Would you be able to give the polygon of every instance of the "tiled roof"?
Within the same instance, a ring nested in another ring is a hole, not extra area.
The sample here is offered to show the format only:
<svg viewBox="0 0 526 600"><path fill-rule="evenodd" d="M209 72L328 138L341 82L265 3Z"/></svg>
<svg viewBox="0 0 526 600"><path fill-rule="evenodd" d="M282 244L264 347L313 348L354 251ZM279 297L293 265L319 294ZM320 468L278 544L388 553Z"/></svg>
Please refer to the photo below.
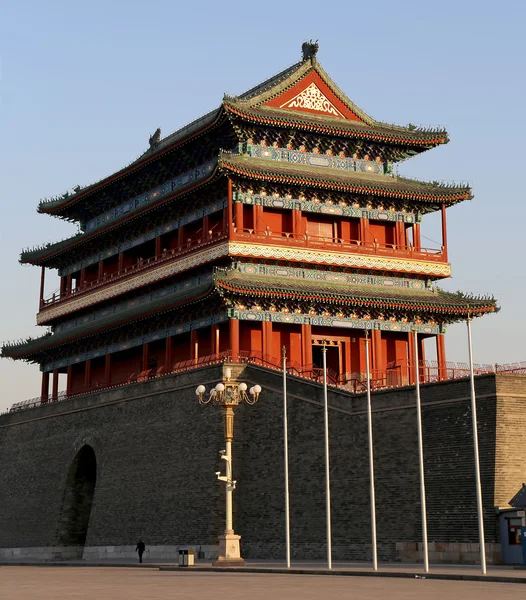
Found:
<svg viewBox="0 0 526 600"><path fill-rule="evenodd" d="M325 132L330 135L343 135L387 143L399 144L413 147L417 150L423 150L448 141L447 132L443 130L429 130L385 124L374 120L352 102L338 87L317 62L300 61L245 92L235 97L226 96L220 106L164 138L150 148L126 167L95 183L81 188L76 192L63 197L41 202L39 206L39 212L57 214L87 197L91 193L120 178L124 177L130 172L156 158L164 152L221 121L226 116L226 112L236 113L243 118L272 123ZM263 102L278 95L298 82L303 77L314 69L333 91L363 122L352 121L261 106Z"/></svg>
<svg viewBox="0 0 526 600"><path fill-rule="evenodd" d="M127 175L132 170L154 159L174 145L194 135L204 129L215 123L222 114L222 107L219 107L192 122L164 138L157 144L150 148L135 160L124 168L99 181L79 189L76 193L70 194L67 198L63 198L41 202L38 208L39 212L44 213L53 213L67 206L71 206L83 199L92 192L99 189L116 180Z"/></svg>
<svg viewBox="0 0 526 600"><path fill-rule="evenodd" d="M419 181L410 179L350 171L324 167L314 167L309 165L267 160L242 155L223 152L220 156L220 165L228 171L253 179L270 181L280 183L290 183L357 193L377 195L398 199L414 200L430 202L444 202L452 205L472 197L470 187L444 185Z"/></svg>
<svg viewBox="0 0 526 600"><path fill-rule="evenodd" d="M436 289L424 289L393 288L377 285L359 285L284 277L283 278L264 275L248 275L234 270L217 270L215 278L217 286L230 292L248 296L294 298L328 301L359 306L374 306L380 308L388 308L412 310L424 309L439 314L465 316L469 313L474 314L493 312L497 309L494 299L474 299Z"/></svg>
<svg viewBox="0 0 526 600"><path fill-rule="evenodd" d="M156 209L160 205L183 196L192 191L209 183L217 177L222 175L215 166L210 175L203 179L195 181L190 181L188 185L172 193L144 206L144 208L130 215L125 215L118 220L112 221L105 226L90 232L86 232L75 235L55 243L50 243L43 246L23 251L20 258L20 263L35 264L42 264L42 262L72 248L102 235L109 231L142 217L146 213Z"/></svg>
<svg viewBox="0 0 526 600"><path fill-rule="evenodd" d="M425 149L448 142L448 133L444 130L421 130L375 122L371 126L357 121L346 120L334 117L276 108L265 106L252 106L232 100L224 102L225 109L243 119L265 125L272 125L284 127L292 126L301 130L319 132L331 135L348 137L401 145L416 146Z"/></svg>
<svg viewBox="0 0 526 600"><path fill-rule="evenodd" d="M21 358L26 358L43 351L48 348L65 344L81 338L86 337L118 327L127 327L131 322L139 320L151 314L173 310L186 303L201 300L209 295L213 289L213 285L209 280L199 285L196 285L179 293L161 297L147 302L139 303L123 310L95 320L84 323L74 329L54 334L47 334L20 344L6 344L1 348L0 357Z"/></svg>

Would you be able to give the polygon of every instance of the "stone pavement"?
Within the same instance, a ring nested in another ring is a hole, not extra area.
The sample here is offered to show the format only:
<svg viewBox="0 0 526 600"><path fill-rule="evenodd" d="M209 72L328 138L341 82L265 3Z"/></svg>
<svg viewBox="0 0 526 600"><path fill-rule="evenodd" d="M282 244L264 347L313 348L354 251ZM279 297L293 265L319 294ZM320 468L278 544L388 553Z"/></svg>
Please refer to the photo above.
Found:
<svg viewBox="0 0 526 600"><path fill-rule="evenodd" d="M461 581L446 581L410 578L404 579L310 575L205 572L200 570L161 571L151 568L129 568L101 567L81 568L77 566L45 568L38 566L1 566L0 571L0 600L54 600L59 599L92 600L96 598L102 600L175 600L193 598L201 600L246 600L247 596L252 600L330 600L344 598L355 600L377 600L382 597L391 600L442 600L446 598L468 600L514 600L523 597L526 590L523 584Z"/></svg>

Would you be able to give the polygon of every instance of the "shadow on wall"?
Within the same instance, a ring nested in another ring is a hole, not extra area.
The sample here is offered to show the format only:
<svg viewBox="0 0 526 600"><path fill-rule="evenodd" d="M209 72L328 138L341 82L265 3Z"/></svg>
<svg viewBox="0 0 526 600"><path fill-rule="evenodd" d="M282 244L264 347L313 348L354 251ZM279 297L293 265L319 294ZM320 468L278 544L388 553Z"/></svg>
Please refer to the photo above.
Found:
<svg viewBox="0 0 526 600"><path fill-rule="evenodd" d="M87 445L82 447L75 457L68 473L62 506L61 514L58 526L57 538L59 545L79 548L77 557L81 559L86 539L96 482L96 459L94 449Z"/></svg>

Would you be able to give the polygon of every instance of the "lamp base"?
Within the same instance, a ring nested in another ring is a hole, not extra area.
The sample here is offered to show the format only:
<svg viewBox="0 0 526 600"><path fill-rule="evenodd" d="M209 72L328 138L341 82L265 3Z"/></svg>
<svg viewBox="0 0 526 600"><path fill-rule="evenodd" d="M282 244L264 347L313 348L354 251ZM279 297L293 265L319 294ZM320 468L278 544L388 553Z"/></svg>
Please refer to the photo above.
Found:
<svg viewBox="0 0 526 600"><path fill-rule="evenodd" d="M245 562L240 555L240 546L239 544L240 536L236 535L233 533L219 536L219 555L217 560L213 564L213 566L221 567L244 566Z"/></svg>

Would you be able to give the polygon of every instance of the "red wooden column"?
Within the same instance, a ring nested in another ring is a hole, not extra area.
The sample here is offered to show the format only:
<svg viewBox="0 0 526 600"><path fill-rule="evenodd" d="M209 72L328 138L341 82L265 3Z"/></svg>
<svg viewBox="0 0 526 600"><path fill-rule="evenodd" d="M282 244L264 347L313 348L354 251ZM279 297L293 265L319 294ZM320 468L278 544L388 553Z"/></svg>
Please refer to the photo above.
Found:
<svg viewBox="0 0 526 600"><path fill-rule="evenodd" d="M235 318L231 318L229 321L230 348L231 349L232 357L233 362L237 362L239 358L240 345L239 332L239 320Z"/></svg>
<svg viewBox="0 0 526 600"><path fill-rule="evenodd" d="M202 235L201 237L202 241L208 240L210 236L209 233L209 217L210 216L206 215L203 217L202 224Z"/></svg>
<svg viewBox="0 0 526 600"><path fill-rule="evenodd" d="M407 244L406 241L406 235L405 224L400 221L396 221L396 241L397 247L401 249L405 249Z"/></svg>
<svg viewBox="0 0 526 600"><path fill-rule="evenodd" d="M421 238L420 223L415 223L413 227L413 243L415 250L420 250L421 248Z"/></svg>
<svg viewBox="0 0 526 600"><path fill-rule="evenodd" d="M270 362L270 360L272 357L272 321L264 321L262 325L263 325L262 334L262 343L263 359Z"/></svg>
<svg viewBox="0 0 526 600"><path fill-rule="evenodd" d="M442 246L443 250L444 258L447 262L448 256L448 251L447 232L446 211L446 207L444 203L441 204L442 228Z"/></svg>
<svg viewBox="0 0 526 600"><path fill-rule="evenodd" d="M263 205L254 205L254 233L259 234L264 234L263 209Z"/></svg>
<svg viewBox="0 0 526 600"><path fill-rule="evenodd" d="M52 391L52 395L51 400L52 402L57 401L58 397L59 372L59 370L54 368L53 372Z"/></svg>
<svg viewBox="0 0 526 600"><path fill-rule="evenodd" d="M303 362L303 366L308 366L312 365L312 326L309 324L302 324L301 329L302 350Z"/></svg>
<svg viewBox="0 0 526 600"><path fill-rule="evenodd" d="M157 236L155 239L155 256L156 258L160 257L162 253L161 242L161 236Z"/></svg>
<svg viewBox="0 0 526 600"><path fill-rule="evenodd" d="M49 394L49 372L43 372L42 374L41 397L41 403L46 403L48 402Z"/></svg>
<svg viewBox="0 0 526 600"><path fill-rule="evenodd" d="M148 369L149 357L149 343L147 342L143 344L142 349L142 370L144 371Z"/></svg>
<svg viewBox="0 0 526 600"><path fill-rule="evenodd" d="M91 387L91 359L88 359L85 364L85 374L84 385L86 390L89 390Z"/></svg>
<svg viewBox="0 0 526 600"><path fill-rule="evenodd" d="M410 331L408 334L408 379L410 385L415 384L416 380L415 361L414 335L411 331Z"/></svg>
<svg viewBox="0 0 526 600"><path fill-rule="evenodd" d="M72 365L68 365L67 370L67 375L66 392L66 396L70 397L72 387L73 379L72 377L73 367Z"/></svg>
<svg viewBox="0 0 526 600"><path fill-rule="evenodd" d="M184 226L180 226L178 229L178 239L177 241L178 247L180 250L183 246L184 242Z"/></svg>
<svg viewBox="0 0 526 600"><path fill-rule="evenodd" d="M66 293L67 280L66 276L62 276L60 279L60 297L63 297Z"/></svg>
<svg viewBox="0 0 526 600"><path fill-rule="evenodd" d="M375 371L374 379L384 378L385 374L385 363L382 348L381 335L381 331L375 328L372 332L373 367L373 371Z"/></svg>
<svg viewBox="0 0 526 600"><path fill-rule="evenodd" d="M72 274L68 274L66 278L66 294L70 294L72 290Z"/></svg>
<svg viewBox="0 0 526 600"><path fill-rule="evenodd" d="M211 339L210 343L211 353L218 357L219 353L220 341L219 335L220 333L218 324L214 324L211 328Z"/></svg>
<svg viewBox="0 0 526 600"><path fill-rule="evenodd" d="M373 240L369 240L370 235L369 228L369 218L363 216L360 220L360 240L362 244Z"/></svg>
<svg viewBox="0 0 526 600"><path fill-rule="evenodd" d="M244 224L243 211L244 207L243 203L238 202L234 204L235 211L234 220L234 224L236 231L241 232L244 228Z"/></svg>
<svg viewBox="0 0 526 600"><path fill-rule="evenodd" d="M233 187L232 180L228 178L227 195L227 207L228 229L228 239L232 239L233 231Z"/></svg>
<svg viewBox="0 0 526 600"><path fill-rule="evenodd" d="M86 268L82 268L81 270L80 279L80 287L83 287L85 283L86 275Z"/></svg>
<svg viewBox="0 0 526 600"><path fill-rule="evenodd" d="M445 347L445 338L444 334L438 334L436 337L436 350L438 366L438 380L445 380L447 377L446 356Z"/></svg>
<svg viewBox="0 0 526 600"><path fill-rule="evenodd" d="M111 354L107 354L105 358L105 386L110 386L111 384Z"/></svg>
<svg viewBox="0 0 526 600"><path fill-rule="evenodd" d="M45 275L45 268L43 265L41 268L41 273L40 294L40 305L42 305L44 298ZM61 281L61 286L62 284L62 279Z"/></svg>
<svg viewBox="0 0 526 600"><path fill-rule="evenodd" d="M169 371L172 369L173 355L173 337L169 335L166 339L165 354L165 370Z"/></svg>
<svg viewBox="0 0 526 600"><path fill-rule="evenodd" d="M195 330L191 330L191 337L190 335L191 341L191 358L196 364L199 357L199 344L198 340L199 338L199 334L197 329L193 329Z"/></svg>
<svg viewBox="0 0 526 600"><path fill-rule="evenodd" d="M99 281L103 279L104 265L104 259L103 259L99 261L98 265L98 269L97 280Z"/></svg>
<svg viewBox="0 0 526 600"><path fill-rule="evenodd" d="M301 224L301 210L296 209L292 209L292 232L295 236L299 236L303 234Z"/></svg>
<svg viewBox="0 0 526 600"><path fill-rule="evenodd" d="M120 272L123 270L124 260L124 252L119 252L118 259L118 272Z"/></svg>

